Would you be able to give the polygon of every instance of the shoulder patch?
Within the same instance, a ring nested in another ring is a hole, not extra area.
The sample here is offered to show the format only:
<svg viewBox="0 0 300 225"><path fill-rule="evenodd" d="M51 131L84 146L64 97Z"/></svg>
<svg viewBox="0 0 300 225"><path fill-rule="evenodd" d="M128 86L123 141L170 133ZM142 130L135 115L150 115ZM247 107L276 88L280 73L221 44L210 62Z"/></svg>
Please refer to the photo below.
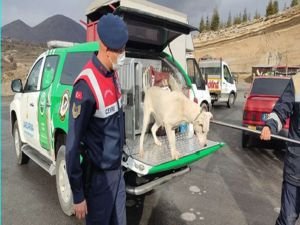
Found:
<svg viewBox="0 0 300 225"><path fill-rule="evenodd" d="M76 91L75 96L76 99L78 100L82 100L83 96L83 95L82 91Z"/></svg>
<svg viewBox="0 0 300 225"><path fill-rule="evenodd" d="M81 105L77 105L77 107L75 103L73 103L72 111L72 115L75 120L80 114L81 110Z"/></svg>

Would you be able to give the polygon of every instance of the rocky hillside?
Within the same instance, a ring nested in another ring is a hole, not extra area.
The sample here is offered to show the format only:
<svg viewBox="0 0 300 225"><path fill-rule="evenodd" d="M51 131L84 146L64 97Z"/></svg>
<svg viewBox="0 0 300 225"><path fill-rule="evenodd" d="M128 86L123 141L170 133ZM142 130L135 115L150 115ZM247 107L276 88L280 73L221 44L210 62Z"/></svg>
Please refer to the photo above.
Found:
<svg viewBox="0 0 300 225"><path fill-rule="evenodd" d="M216 32L203 33L194 38L195 52L196 57L200 58L206 55L209 55L216 58L221 58L221 57L229 63L233 71L239 74L245 74L250 75L252 66L261 65L284 65L293 66L300 65L300 45L297 43L300 38L300 6L286 10L276 15L271 16L267 18L262 18L248 23L235 26Z"/></svg>
<svg viewBox="0 0 300 225"><path fill-rule="evenodd" d="M42 44L35 44L17 41L13 41L10 39L3 39L2 42L2 57L1 61L2 81L2 95L4 96L13 94L10 89L10 84L13 79L21 78L24 81L28 72L34 61L41 53L47 49L47 46Z"/></svg>

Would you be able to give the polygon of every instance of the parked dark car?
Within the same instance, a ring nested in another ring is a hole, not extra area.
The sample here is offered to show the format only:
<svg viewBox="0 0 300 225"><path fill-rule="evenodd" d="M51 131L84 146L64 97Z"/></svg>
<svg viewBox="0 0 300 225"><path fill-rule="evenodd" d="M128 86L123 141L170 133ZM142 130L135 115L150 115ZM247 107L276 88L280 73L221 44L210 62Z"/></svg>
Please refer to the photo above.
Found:
<svg viewBox="0 0 300 225"><path fill-rule="evenodd" d="M288 83L290 78L286 77L274 77L266 76L264 77L256 77L253 82L246 100L244 107L242 124L243 126L253 130L261 130L265 123L274 106L280 97L286 87ZM243 130L242 137L242 147L244 148L249 146L249 142L252 135L254 135L249 132ZM289 124L289 120L287 120L283 128L278 135L287 136Z"/></svg>

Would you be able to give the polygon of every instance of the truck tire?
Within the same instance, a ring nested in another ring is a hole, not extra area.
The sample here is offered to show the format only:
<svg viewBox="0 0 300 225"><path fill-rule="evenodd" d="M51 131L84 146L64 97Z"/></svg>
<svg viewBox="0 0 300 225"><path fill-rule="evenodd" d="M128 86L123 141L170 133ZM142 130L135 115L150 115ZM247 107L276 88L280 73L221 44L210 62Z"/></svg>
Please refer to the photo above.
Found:
<svg viewBox="0 0 300 225"><path fill-rule="evenodd" d="M227 107L230 108L234 105L235 101L235 94L234 93L230 93L228 99L227 103Z"/></svg>
<svg viewBox="0 0 300 225"><path fill-rule="evenodd" d="M14 123L13 130L14 145L16 153L17 159L17 163L20 165L27 164L29 160L29 158L26 154L21 151L21 148L23 144L20 137L18 125L17 119Z"/></svg>
<svg viewBox="0 0 300 225"><path fill-rule="evenodd" d="M207 112L209 112L209 107L207 103L206 102L202 102L200 106L201 108Z"/></svg>
<svg viewBox="0 0 300 225"><path fill-rule="evenodd" d="M249 134L247 134L244 132L242 132L242 148L248 148L250 145L250 138Z"/></svg>
<svg viewBox="0 0 300 225"><path fill-rule="evenodd" d="M58 151L56 162L56 186L60 205L63 211L66 215L70 216L74 214L73 203L73 198L66 169L65 150L65 145L61 144Z"/></svg>

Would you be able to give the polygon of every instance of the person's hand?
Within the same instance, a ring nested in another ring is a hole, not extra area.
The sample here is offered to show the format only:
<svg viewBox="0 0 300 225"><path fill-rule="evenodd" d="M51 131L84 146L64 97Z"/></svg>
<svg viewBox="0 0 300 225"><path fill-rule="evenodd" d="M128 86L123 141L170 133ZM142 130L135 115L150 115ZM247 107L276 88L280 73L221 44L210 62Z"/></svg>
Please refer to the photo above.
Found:
<svg viewBox="0 0 300 225"><path fill-rule="evenodd" d="M269 127L268 126L264 126L261 133L260 138L262 140L267 140L267 141L271 139L271 131Z"/></svg>
<svg viewBox="0 0 300 225"><path fill-rule="evenodd" d="M88 213L87 208L86 200L82 201L81 203L75 204L74 203L74 208L75 214L78 219L84 219L87 213Z"/></svg>

